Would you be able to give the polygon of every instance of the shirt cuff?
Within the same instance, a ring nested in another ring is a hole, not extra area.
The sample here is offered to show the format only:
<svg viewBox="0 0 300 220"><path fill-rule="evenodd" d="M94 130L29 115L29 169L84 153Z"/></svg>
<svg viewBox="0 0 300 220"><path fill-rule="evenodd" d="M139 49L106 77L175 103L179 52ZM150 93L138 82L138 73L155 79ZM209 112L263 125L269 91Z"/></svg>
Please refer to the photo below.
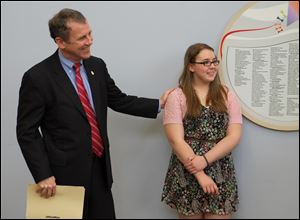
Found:
<svg viewBox="0 0 300 220"><path fill-rule="evenodd" d="M161 111L161 103L159 98L158 112L159 114Z"/></svg>

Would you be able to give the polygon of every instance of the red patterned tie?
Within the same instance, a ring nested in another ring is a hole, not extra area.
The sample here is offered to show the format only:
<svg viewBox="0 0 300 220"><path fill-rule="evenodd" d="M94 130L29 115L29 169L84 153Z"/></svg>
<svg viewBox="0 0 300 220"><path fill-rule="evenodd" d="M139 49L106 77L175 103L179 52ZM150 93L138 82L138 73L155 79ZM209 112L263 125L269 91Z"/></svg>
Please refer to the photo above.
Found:
<svg viewBox="0 0 300 220"><path fill-rule="evenodd" d="M80 63L76 63L74 66L76 74L76 85L78 90L78 94L81 101L83 107L86 113L87 118L91 127L92 148L94 153L99 157L101 157L103 152L103 141L101 137L99 129L94 110L93 109L88 98L86 90L83 84L83 82L82 78L80 74Z"/></svg>

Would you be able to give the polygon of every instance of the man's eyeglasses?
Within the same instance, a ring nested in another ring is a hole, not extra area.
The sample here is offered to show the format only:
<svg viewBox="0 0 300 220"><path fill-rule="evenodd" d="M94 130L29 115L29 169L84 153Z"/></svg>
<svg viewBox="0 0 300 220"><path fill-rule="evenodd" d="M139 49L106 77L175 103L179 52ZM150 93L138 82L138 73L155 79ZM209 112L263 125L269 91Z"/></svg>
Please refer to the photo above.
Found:
<svg viewBox="0 0 300 220"><path fill-rule="evenodd" d="M220 62L219 60L214 60L210 61L206 60L207 61L197 62L191 62L194 64L201 64L205 66L206 67L210 67L212 63L214 66L218 66Z"/></svg>

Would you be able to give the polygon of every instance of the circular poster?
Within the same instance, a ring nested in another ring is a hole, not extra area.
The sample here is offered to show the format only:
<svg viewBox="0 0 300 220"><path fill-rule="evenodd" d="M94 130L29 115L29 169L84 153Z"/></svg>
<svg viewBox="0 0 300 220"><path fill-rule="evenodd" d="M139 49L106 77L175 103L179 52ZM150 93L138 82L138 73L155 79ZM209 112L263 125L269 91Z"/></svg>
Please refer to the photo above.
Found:
<svg viewBox="0 0 300 220"><path fill-rule="evenodd" d="M233 17L226 29L221 39L218 54L220 61L220 75L221 81L231 89L236 94L240 101L242 109L243 115L257 124L271 129L287 131L299 130L299 1L283 1L279 2L275 1L261 1L248 4Z"/></svg>

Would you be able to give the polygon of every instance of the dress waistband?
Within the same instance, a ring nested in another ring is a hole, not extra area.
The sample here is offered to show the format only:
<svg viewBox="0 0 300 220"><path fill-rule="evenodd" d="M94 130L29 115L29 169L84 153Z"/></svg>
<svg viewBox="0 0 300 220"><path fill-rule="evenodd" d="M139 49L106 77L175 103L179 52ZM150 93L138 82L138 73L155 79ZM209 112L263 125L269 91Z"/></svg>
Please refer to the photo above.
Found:
<svg viewBox="0 0 300 220"><path fill-rule="evenodd" d="M223 139L221 138L214 140L208 140L200 139L193 137L184 137L185 140L193 140L202 142L217 143L221 140Z"/></svg>

